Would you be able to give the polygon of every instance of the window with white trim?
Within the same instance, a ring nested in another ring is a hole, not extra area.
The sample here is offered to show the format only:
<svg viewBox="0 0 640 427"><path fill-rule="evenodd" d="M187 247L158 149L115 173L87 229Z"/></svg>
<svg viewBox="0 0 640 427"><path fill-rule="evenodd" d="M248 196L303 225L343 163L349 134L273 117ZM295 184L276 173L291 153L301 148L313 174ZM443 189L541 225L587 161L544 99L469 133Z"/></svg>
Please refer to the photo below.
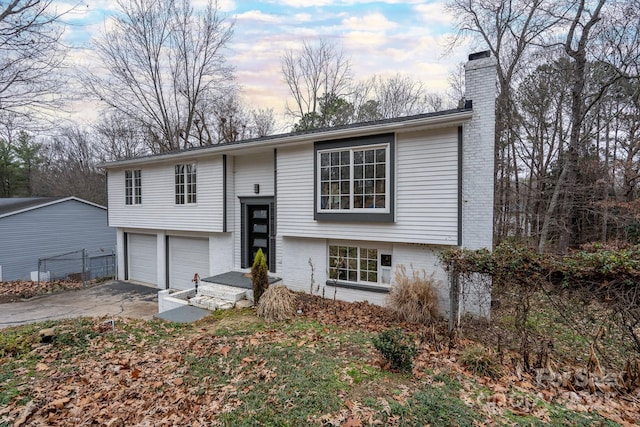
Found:
<svg viewBox="0 0 640 427"><path fill-rule="evenodd" d="M191 164L180 164L175 166L175 203L179 205L186 204L195 204L197 200L196 195L196 163Z"/></svg>
<svg viewBox="0 0 640 427"><path fill-rule="evenodd" d="M361 282L373 284L390 284L391 255L384 251L376 248L340 245L329 245L329 280L352 282Z"/></svg>
<svg viewBox="0 0 640 427"><path fill-rule="evenodd" d="M393 221L393 133L368 137L355 138L340 140L315 142L316 177L315 210L314 216L315 220L362 221Z"/></svg>
<svg viewBox="0 0 640 427"><path fill-rule="evenodd" d="M142 200L141 191L141 170L125 170L125 205L140 205Z"/></svg>

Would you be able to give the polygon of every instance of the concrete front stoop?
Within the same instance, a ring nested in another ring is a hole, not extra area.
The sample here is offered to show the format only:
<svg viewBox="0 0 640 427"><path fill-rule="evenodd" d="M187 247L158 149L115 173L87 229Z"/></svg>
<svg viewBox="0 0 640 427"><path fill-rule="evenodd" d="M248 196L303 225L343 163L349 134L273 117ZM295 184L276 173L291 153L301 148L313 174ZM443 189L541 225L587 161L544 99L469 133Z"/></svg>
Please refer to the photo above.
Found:
<svg viewBox="0 0 640 427"><path fill-rule="evenodd" d="M158 292L158 313L157 318L173 321L193 321L206 316L211 311L235 308L247 308L253 306L253 293L250 280L243 272L230 272L200 280L197 287L185 290L166 289ZM281 278L269 277L270 284L275 284L281 282Z"/></svg>
<svg viewBox="0 0 640 427"><path fill-rule="evenodd" d="M194 306L209 310L228 309L233 308L239 300L247 299L249 291L229 286L205 282L200 282L197 291L197 295L189 299L189 303Z"/></svg>

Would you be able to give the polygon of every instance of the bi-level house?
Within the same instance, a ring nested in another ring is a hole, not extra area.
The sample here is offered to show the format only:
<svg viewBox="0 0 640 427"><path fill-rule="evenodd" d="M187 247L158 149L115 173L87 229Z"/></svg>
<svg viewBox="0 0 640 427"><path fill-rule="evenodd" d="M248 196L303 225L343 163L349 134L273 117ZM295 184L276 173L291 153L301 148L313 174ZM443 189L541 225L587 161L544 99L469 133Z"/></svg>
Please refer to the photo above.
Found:
<svg viewBox="0 0 640 427"><path fill-rule="evenodd" d="M363 300L382 305L394 276L394 269L400 264L433 273L441 283L440 296L445 310L449 300L449 281L437 258L438 252L451 247L482 248L492 246L494 138L495 121L495 60L486 52L470 55L466 68L466 103L463 108L300 133L286 134L136 158L104 164L108 174L108 213L110 226L117 228L118 278L151 283L160 288L190 289L195 272L203 277L250 268L255 252L261 247L267 258L270 272L292 290L310 291L311 281L325 288L325 295L344 300Z"/></svg>

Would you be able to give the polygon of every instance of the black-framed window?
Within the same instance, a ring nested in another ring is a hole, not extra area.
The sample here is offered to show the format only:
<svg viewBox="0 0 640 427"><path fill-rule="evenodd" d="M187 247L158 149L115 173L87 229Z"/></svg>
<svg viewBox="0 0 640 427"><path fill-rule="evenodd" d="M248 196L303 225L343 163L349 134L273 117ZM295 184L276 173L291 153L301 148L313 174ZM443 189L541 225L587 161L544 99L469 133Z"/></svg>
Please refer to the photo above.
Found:
<svg viewBox="0 0 640 427"><path fill-rule="evenodd" d="M371 221L392 222L394 218L394 134L386 134L365 137L315 142L315 202L314 219L319 220L358 221Z"/></svg>
<svg viewBox="0 0 640 427"><path fill-rule="evenodd" d="M140 205L142 201L141 170L137 169L138 170L125 170L125 205Z"/></svg>
<svg viewBox="0 0 640 427"><path fill-rule="evenodd" d="M196 181L196 177L197 167L195 163L191 164L180 164L175 166L175 203L180 205L185 204L194 204L197 202Z"/></svg>

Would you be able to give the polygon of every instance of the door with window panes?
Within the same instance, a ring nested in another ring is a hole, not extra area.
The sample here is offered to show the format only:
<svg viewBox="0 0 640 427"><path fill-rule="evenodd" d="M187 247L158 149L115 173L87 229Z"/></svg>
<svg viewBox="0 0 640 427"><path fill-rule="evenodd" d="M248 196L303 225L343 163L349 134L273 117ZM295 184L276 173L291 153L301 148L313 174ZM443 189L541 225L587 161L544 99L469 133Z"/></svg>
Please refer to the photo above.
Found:
<svg viewBox="0 0 640 427"><path fill-rule="evenodd" d="M269 221L269 204L261 204L259 205L248 205L247 208L248 221L247 244L249 259L249 265L252 264L259 249L261 249L264 255L268 265L272 265L269 262L269 242L270 238Z"/></svg>

